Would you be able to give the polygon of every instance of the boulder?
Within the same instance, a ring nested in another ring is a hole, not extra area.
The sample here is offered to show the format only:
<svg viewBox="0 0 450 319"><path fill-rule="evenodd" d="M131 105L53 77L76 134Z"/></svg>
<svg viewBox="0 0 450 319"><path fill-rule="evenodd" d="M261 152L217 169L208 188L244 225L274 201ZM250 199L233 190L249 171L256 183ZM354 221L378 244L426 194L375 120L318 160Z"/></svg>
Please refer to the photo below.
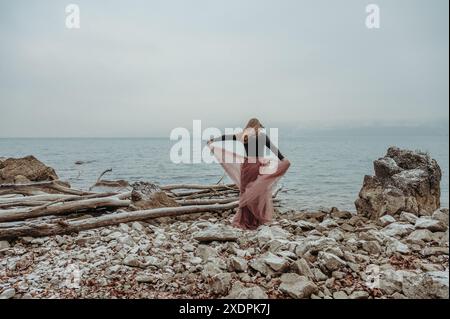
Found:
<svg viewBox="0 0 450 319"><path fill-rule="evenodd" d="M440 207L440 194L441 196L440 184L442 173L438 163L427 154L416 151L403 150L396 147L392 147L388 149L386 156L374 161L375 176L365 176L363 184L355 204L358 214L375 220L386 214L395 215L403 211L418 215L430 215Z"/></svg>
<svg viewBox="0 0 450 319"><path fill-rule="evenodd" d="M34 157L30 155L22 158L9 158L0 162L0 184L11 183L25 183L31 181L33 182L58 180L58 177L54 169L44 164Z"/></svg>

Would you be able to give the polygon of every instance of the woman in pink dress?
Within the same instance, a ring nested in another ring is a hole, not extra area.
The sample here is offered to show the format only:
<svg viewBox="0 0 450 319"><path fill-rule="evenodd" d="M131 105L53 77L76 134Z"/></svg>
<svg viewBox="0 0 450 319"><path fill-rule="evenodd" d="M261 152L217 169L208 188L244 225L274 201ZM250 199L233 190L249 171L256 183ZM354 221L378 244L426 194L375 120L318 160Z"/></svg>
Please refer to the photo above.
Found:
<svg viewBox="0 0 450 319"><path fill-rule="evenodd" d="M219 161L222 166L230 177L240 189L239 208L237 213L233 219L233 225L243 229L254 229L267 222L271 221L273 213L272 190L274 185L286 172L290 165L290 163L281 153L278 149L263 132L263 127L258 119L253 118L248 123L242 133L230 135L225 135L210 140L208 144L212 151ZM245 149L245 156L240 155L235 152L229 151L213 142L229 140L242 142ZM266 147L271 150L278 158L269 160L264 157L264 148Z"/></svg>

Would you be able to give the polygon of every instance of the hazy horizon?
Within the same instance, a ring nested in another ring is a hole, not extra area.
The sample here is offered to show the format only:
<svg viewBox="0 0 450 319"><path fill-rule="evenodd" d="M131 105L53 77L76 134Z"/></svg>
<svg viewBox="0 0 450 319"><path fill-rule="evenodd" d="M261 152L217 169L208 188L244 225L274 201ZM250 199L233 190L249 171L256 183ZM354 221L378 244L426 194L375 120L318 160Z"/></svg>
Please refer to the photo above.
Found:
<svg viewBox="0 0 450 319"><path fill-rule="evenodd" d="M381 8L381 29L367 29L365 23L367 3L356 0L341 2L326 0L283 1L261 0L214 2L204 0L180 1L108 1L108 5L85 0L72 1L80 7L81 29L65 28L65 3L52 0L12 1L0 0L0 36L3 40L0 55L0 137L167 137L174 127L192 128L192 120L202 119L204 127L242 127L249 117L259 117L267 127L277 127L287 136L306 134L326 134L331 131L352 134L427 134L448 136L449 98L448 0L435 0L432 5L424 0L373 1Z"/></svg>

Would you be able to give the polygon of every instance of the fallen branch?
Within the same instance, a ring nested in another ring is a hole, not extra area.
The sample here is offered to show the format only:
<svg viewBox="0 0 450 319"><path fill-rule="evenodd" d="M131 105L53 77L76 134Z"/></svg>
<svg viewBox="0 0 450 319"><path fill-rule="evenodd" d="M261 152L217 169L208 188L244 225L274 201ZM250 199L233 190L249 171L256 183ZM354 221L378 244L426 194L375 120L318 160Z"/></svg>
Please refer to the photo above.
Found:
<svg viewBox="0 0 450 319"><path fill-rule="evenodd" d="M46 182L39 182L23 184L4 184L0 185L0 194L6 194L11 193L11 191L20 193L29 194L33 194L33 191L40 190L48 193L48 190L58 191L59 193L77 195L87 195L92 193L73 189L59 184L58 181L48 181Z"/></svg>
<svg viewBox="0 0 450 319"><path fill-rule="evenodd" d="M163 217L170 217L205 212L218 212L233 209L238 206L238 201L222 204L174 207L160 208L146 210L108 214L97 217L88 218L74 221L66 221L58 223L44 224L34 226L21 226L5 228L0 226L0 239L8 239L23 236L30 236L34 237L47 236L66 233L71 233L96 228L131 222L158 218Z"/></svg>
<svg viewBox="0 0 450 319"><path fill-rule="evenodd" d="M131 200L123 200L112 197L108 197L104 198L97 198L80 200L69 202L61 202L52 203L30 209L22 209L0 210L0 222L15 221L44 216L64 214L88 210L93 210L111 208L127 207L131 204Z"/></svg>
<svg viewBox="0 0 450 319"><path fill-rule="evenodd" d="M219 189L236 188L236 184L221 184L211 185L191 184L171 184L173 185L169 185L161 186L162 191L163 190L186 189L200 189L198 190L205 189Z"/></svg>

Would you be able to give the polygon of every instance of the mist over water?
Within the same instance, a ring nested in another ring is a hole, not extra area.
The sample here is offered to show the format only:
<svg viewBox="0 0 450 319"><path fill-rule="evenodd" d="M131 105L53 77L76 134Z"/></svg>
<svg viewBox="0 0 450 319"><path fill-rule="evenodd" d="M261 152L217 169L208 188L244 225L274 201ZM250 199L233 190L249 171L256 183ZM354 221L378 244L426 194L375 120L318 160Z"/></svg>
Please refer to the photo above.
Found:
<svg viewBox="0 0 450 319"><path fill-rule="evenodd" d="M280 182L283 186L284 192L280 194L284 206L299 209L312 209L335 206L341 209L355 210L353 203L357 196L365 174L373 174L373 160L383 156L389 146L393 145L404 148L429 152L431 156L437 160L443 172L443 179L441 183L442 195L442 206L449 207L449 136L307 136L295 138L280 138L279 148L292 164L287 174ZM175 164L170 161L170 149L175 142L161 138L117 138L97 139L66 138L62 139L31 138L29 139L0 139L0 156L9 157L21 157L31 154L55 169L61 179L69 181L73 187L85 189L92 185L103 170L112 168L113 172L103 178L108 179L124 179L130 181L144 180L161 184L184 183L215 183L224 175L220 164ZM85 161L90 163L76 166L75 161Z"/></svg>

